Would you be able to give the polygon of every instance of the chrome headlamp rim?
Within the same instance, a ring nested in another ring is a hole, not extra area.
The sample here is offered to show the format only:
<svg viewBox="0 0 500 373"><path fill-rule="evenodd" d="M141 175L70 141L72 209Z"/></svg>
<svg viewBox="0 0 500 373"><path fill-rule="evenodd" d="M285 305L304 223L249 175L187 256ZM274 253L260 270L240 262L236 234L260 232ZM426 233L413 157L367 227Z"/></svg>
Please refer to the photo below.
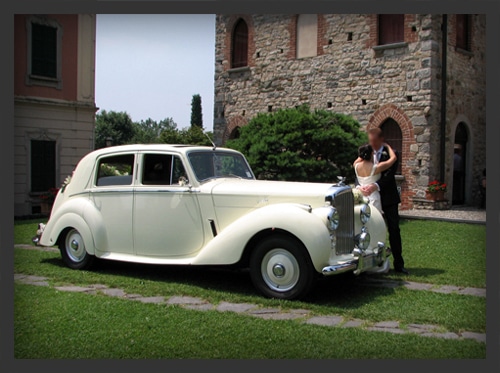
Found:
<svg viewBox="0 0 500 373"><path fill-rule="evenodd" d="M360 219L362 223L363 224L367 224L371 217L371 206L370 208L369 204L365 204L361 207L360 214Z"/></svg>
<svg viewBox="0 0 500 373"><path fill-rule="evenodd" d="M355 242L357 247L363 251L365 251L369 247L371 239L370 233L366 230L362 230L362 232L355 237Z"/></svg>
<svg viewBox="0 0 500 373"><path fill-rule="evenodd" d="M330 207L329 211L327 215L327 224L328 228L330 231L334 231L338 229L340 222L340 217L338 211L335 207Z"/></svg>

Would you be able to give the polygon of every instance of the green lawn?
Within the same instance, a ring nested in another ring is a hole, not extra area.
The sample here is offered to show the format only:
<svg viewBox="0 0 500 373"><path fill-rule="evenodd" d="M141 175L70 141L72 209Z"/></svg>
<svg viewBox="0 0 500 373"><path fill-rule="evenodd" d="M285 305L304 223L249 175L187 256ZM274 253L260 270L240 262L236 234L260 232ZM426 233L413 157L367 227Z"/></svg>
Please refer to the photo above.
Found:
<svg viewBox="0 0 500 373"><path fill-rule="evenodd" d="M14 244L32 244L32 239L36 234L38 227L38 223L42 222L45 223L47 222L47 218L42 220L16 220L14 224L15 224L14 233Z"/></svg>
<svg viewBox="0 0 500 373"><path fill-rule="evenodd" d="M461 286L486 287L486 225L464 224L423 220L416 221L402 220L400 225L403 244L403 256L411 275L408 279L412 281ZM399 275L392 274L391 278L399 278Z"/></svg>
<svg viewBox="0 0 500 373"><path fill-rule="evenodd" d="M93 271L77 271L64 267L58 253L16 249L15 254L15 272L48 277L50 283L55 285L68 284L86 285L91 284L103 284L124 289L128 293L149 296L161 296L184 295L200 297L216 304L222 301L253 303L271 307L294 308L306 308L317 314L340 314L346 317L366 319L373 322L391 320L396 320L405 323L416 323L437 324L451 331L457 332L465 330L485 332L485 299L477 297L409 290L404 288L389 289L366 286L358 279L348 276L340 276L319 281L308 297L302 301L283 301L263 298L253 287L248 273L244 271L214 270L203 268L167 267L102 261Z"/></svg>
<svg viewBox="0 0 500 373"><path fill-rule="evenodd" d="M269 321L228 313L190 311L179 308L147 304L97 295L59 292L53 289L24 285L15 285L15 358L65 359L84 358L151 358L312 358L420 358L424 359L441 358L485 358L486 345L469 340L451 340L365 331L357 328L330 328L301 324L296 321Z"/></svg>
<svg viewBox="0 0 500 373"><path fill-rule="evenodd" d="M353 329L331 328L303 325L295 321L268 321L232 314L223 314L211 311L204 313L179 308L144 304L97 295L65 293L46 288L16 285L15 315L16 357L91 357L95 358L144 357L293 357L297 358L416 357L484 357L485 345L472 341L452 341L408 335L397 335ZM99 283L121 288L127 292L151 296L187 295L200 297L216 304L222 301L254 303L265 307L306 308L316 315L338 314L348 318L358 318L371 322L395 320L403 325L413 323L438 325L442 330L456 332L466 331L486 332L486 299L479 297L409 290L404 287L392 289L367 286L364 277L356 278L347 274L323 279L318 282L308 297L301 301L283 301L264 298L253 288L248 271L207 268L142 265L99 260L91 271L71 270L63 265L59 253L35 250L15 249L15 272L48 277L50 285L71 284L82 285ZM391 274L386 277L439 284L485 287L485 226L423 221L404 221L401 225L407 268L412 272L409 277ZM15 243L30 243L39 221L22 221L15 224Z"/></svg>

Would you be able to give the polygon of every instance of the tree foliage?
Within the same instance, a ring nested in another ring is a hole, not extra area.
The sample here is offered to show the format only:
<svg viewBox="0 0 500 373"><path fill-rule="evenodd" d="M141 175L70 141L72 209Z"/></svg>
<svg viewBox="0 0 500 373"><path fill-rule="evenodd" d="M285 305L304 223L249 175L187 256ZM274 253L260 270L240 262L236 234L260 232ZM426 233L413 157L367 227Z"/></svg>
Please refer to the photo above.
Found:
<svg viewBox="0 0 500 373"><path fill-rule="evenodd" d="M160 137L163 132L168 131L177 131L177 125L172 118L167 118L162 120L158 122L148 118L146 121L142 120L135 124L136 128L136 132L134 137L132 140L133 143L149 144L150 143L161 143Z"/></svg>
<svg viewBox="0 0 500 373"><path fill-rule="evenodd" d="M366 134L360 130L360 124L350 116L323 110L317 110L311 111L309 107L305 105L297 108L283 109L273 113L259 114L241 129L239 138L228 141L227 146L240 151L245 154L258 179L298 181L319 182L334 182L339 175L353 179L352 163L356 159L358 147L367 141Z"/></svg>
<svg viewBox="0 0 500 373"><path fill-rule="evenodd" d="M128 113L102 110L101 112L96 115L95 140L95 149L106 147L106 139L108 138L112 139L112 145L119 145L131 143L136 133L136 127Z"/></svg>
<svg viewBox="0 0 500 373"><path fill-rule="evenodd" d="M137 122L133 122L130 116L125 112L104 111L104 110L96 115L95 142L95 148L97 149L106 147L106 139L110 138L113 145L158 143L179 144L202 145L210 146L211 142L207 137L213 138L212 133L204 131L202 127L194 126L183 129L178 129L176 124L172 118L166 118L158 122L150 118Z"/></svg>
<svg viewBox="0 0 500 373"><path fill-rule="evenodd" d="M191 125L192 127L196 127L203 128L202 114L201 97L199 94L196 94L192 96L191 110Z"/></svg>
<svg viewBox="0 0 500 373"><path fill-rule="evenodd" d="M210 132L204 132L202 128L195 126L185 129L178 130L176 128L163 131L160 137L160 142L171 144L184 144L195 145L210 146L211 142L208 137L213 138L212 133Z"/></svg>

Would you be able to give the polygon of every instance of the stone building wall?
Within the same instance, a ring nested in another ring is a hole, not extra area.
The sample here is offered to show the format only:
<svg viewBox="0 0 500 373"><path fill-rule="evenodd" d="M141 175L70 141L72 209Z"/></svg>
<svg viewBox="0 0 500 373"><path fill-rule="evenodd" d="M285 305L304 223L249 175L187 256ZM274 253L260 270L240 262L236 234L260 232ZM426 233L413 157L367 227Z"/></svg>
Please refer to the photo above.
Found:
<svg viewBox="0 0 500 373"><path fill-rule="evenodd" d="M441 15L405 15L404 42L387 46L377 46L377 15L318 14L318 56L299 59L295 58L297 15L244 15L245 19L252 17L249 25L250 43L249 67L230 69L230 39L233 25L239 19L238 15L217 15L216 28L216 52L214 130L217 143L222 144L230 137L235 128L243 125L257 113L292 107L306 103L313 108L320 108L351 115L361 123L365 129L380 126L388 117L397 121L403 133L402 166L402 208L411 208L414 197L424 197L428 180L439 172L439 153L441 55L440 46ZM478 100L484 93L484 89L477 92ZM471 89L472 82L465 85ZM478 18L475 23L484 22Z"/></svg>
<svg viewBox="0 0 500 373"><path fill-rule="evenodd" d="M450 186L449 191L453 190L453 147L456 129L459 123L464 123L468 131L469 140L467 144L465 185L466 203L477 205L479 200L479 181L486 164L486 74L486 36L486 15L471 15L472 26L470 38L471 42L470 51L464 51L456 48L455 37L456 33L455 26L456 15L449 15L449 42L448 49L447 100L446 157L445 168L447 181Z"/></svg>

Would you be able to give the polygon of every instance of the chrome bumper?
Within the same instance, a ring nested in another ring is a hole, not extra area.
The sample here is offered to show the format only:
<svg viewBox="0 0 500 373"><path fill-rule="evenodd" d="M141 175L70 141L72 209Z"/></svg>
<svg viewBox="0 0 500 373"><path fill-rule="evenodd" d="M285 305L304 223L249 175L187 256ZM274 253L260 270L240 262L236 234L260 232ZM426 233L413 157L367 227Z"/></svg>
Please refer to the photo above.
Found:
<svg viewBox="0 0 500 373"><path fill-rule="evenodd" d="M37 233L36 231L36 236L33 237L32 240L33 243L38 246L40 245L40 240L46 225L42 223L39 223Z"/></svg>
<svg viewBox="0 0 500 373"><path fill-rule="evenodd" d="M391 254L390 248L386 247L384 243L379 242L376 249L367 254L363 253L358 249L353 249L354 259L343 263L327 266L322 269L322 274L325 276L329 276L351 271L357 274L375 267L383 265L385 261Z"/></svg>

